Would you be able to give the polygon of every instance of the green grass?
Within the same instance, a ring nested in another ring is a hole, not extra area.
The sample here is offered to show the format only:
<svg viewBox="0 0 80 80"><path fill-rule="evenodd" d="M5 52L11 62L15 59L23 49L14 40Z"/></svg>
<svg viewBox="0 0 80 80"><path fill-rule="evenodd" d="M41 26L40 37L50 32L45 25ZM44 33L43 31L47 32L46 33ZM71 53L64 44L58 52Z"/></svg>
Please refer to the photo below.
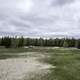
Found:
<svg viewBox="0 0 80 80"><path fill-rule="evenodd" d="M47 59L45 59L46 63L47 61L48 63L53 65L57 67L55 69L51 69L51 74L49 74L49 79L47 80L80 80L80 50L76 49L66 49L58 48L60 49L56 49L50 50L48 51L48 55L51 56Z"/></svg>
<svg viewBox="0 0 80 80"><path fill-rule="evenodd" d="M42 59L40 60L50 64L54 66L56 66L56 68L52 68L50 69L50 73L49 73L45 75L35 75L34 78L29 79L32 80L80 80L80 50L78 49L72 49L68 48L70 49L66 48L60 48L56 49L43 49L39 51L42 51L42 53L46 52L47 56L51 56L49 57L44 58L46 59Z"/></svg>
<svg viewBox="0 0 80 80"><path fill-rule="evenodd" d="M19 53L26 52L30 50L31 52L31 49L21 48L1 48L0 50L0 54L9 53Z"/></svg>
<svg viewBox="0 0 80 80"><path fill-rule="evenodd" d="M27 48L1 48L0 51L0 59L2 59L13 58L17 57L15 58L20 57L18 54L26 52L31 52L35 51L31 48L25 49ZM24 56L24 55L23 54L23 56Z"/></svg>
<svg viewBox="0 0 80 80"><path fill-rule="evenodd" d="M44 49L40 48L42 49L36 47L34 48L0 48L0 55L5 54L11 53L10 54L16 53L17 55L17 53L28 52L44 52L48 50L46 49L42 48Z"/></svg>
<svg viewBox="0 0 80 80"><path fill-rule="evenodd" d="M19 48L15 49L0 49L0 53L1 55L7 53L13 53L11 54L15 53L28 52L41 52L42 54L46 53L47 56L51 56L49 57L47 57L44 59L41 60L43 61L50 64L54 66L55 66L57 67L53 69L53 68L50 69L50 73L45 75L39 74L41 75L36 74L35 77L30 79L31 80L80 80L80 50L78 49L72 49L64 48L52 49L42 48L38 48L30 49L32 48L26 49L22 48Z"/></svg>
<svg viewBox="0 0 80 80"><path fill-rule="evenodd" d="M50 69L50 73L46 74L45 76L39 75L35 75L35 77L29 80L80 80L80 50L78 49L73 49L63 48L59 48L57 49L44 49L44 53L45 52L48 54L46 55L51 57L46 57L46 58L42 60L41 58L41 60L54 66L56 66L56 68L52 68ZM43 52L43 49L42 50Z"/></svg>

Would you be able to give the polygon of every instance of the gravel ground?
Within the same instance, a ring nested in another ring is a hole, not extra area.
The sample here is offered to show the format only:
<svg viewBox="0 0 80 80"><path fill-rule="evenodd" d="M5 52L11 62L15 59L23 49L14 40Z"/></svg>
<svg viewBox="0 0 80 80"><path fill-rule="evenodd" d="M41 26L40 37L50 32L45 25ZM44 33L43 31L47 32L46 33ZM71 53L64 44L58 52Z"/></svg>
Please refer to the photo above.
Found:
<svg viewBox="0 0 80 80"><path fill-rule="evenodd" d="M45 63L39 62L38 59L39 58L44 55L39 56L41 55L37 56L39 55L35 56L31 56L23 57L18 58L20 57L16 58L12 58L2 59L0 61L0 80L23 80L26 75L26 78L30 79L29 78L29 77L34 75L35 74L39 74L39 73L43 74L48 72L50 70L47 70L51 67L54 67L50 65ZM35 53L30 53L30 55L33 54Z"/></svg>

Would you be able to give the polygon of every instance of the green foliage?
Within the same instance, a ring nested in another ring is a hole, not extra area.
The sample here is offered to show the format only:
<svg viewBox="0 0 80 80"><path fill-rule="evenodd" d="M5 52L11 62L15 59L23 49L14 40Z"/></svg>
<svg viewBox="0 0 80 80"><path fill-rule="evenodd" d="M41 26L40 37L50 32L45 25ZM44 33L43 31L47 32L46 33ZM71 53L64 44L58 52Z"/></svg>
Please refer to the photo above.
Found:
<svg viewBox="0 0 80 80"><path fill-rule="evenodd" d="M19 47L23 47L24 45L24 38L23 37L19 38L18 48Z"/></svg>
<svg viewBox="0 0 80 80"><path fill-rule="evenodd" d="M1 46L5 46L7 48L11 47L11 38L7 37L5 37L1 39Z"/></svg>
<svg viewBox="0 0 80 80"><path fill-rule="evenodd" d="M68 43L67 40L64 40L63 47L67 48L68 47Z"/></svg>
<svg viewBox="0 0 80 80"><path fill-rule="evenodd" d="M44 46L48 47L46 46L57 47L73 47L80 48L80 39L73 39L75 38L70 39L66 38L65 40L65 38L59 39L58 38L54 39L50 38L51 39L36 38L24 38L22 37L18 38L17 36L12 38L8 37L4 37L0 38L0 46L4 46L8 48L8 47L12 47L16 48L17 47L30 46L42 46L46 47Z"/></svg>
<svg viewBox="0 0 80 80"><path fill-rule="evenodd" d="M75 45L79 50L80 48L80 39L78 39L77 41L76 39L76 43Z"/></svg>

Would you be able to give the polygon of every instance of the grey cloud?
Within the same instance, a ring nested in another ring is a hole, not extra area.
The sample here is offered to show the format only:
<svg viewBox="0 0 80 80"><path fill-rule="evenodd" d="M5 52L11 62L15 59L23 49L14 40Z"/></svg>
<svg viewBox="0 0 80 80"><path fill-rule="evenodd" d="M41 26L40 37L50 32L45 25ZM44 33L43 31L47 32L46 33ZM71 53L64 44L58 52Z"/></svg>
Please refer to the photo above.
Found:
<svg viewBox="0 0 80 80"><path fill-rule="evenodd" d="M79 34L80 29L79 24L80 26L79 20L80 8L79 10L80 6L80 1L78 0L76 0L76 3L75 0L43 0L45 1L41 0L24 0L27 3L26 1L31 1L33 4L32 9L31 7L28 11L27 9L26 11L27 7L25 8L26 4L25 6L22 5L24 5L23 0L4 0L0 0L0 5L1 3L0 8L0 33L1 35L8 34L14 35L18 34L31 36L49 36L47 37L52 36L50 37L55 36L61 36L59 35L64 36L68 35L71 36L78 36L80 33ZM20 4L21 2L22 6L20 10L20 7L19 2ZM62 7L57 7L58 6L64 6ZM72 3L72 5L69 4ZM67 5L67 6L64 5L68 4ZM54 5L55 7L53 7Z"/></svg>
<svg viewBox="0 0 80 80"><path fill-rule="evenodd" d="M72 3L76 0L53 0L53 1L52 5L55 6L63 6L63 5Z"/></svg>
<svg viewBox="0 0 80 80"><path fill-rule="evenodd" d="M10 24L17 27L29 28L31 27L31 26L27 24L27 20L26 22L18 21L11 21Z"/></svg>
<svg viewBox="0 0 80 80"><path fill-rule="evenodd" d="M58 19L59 18L55 16L50 18L43 18L45 17L42 18L38 16L34 17L35 16L28 16L30 17L26 16L28 17L23 17L21 18L22 20L31 22L34 26L35 23L36 26L38 26L36 25L41 26L53 23L57 21Z"/></svg>

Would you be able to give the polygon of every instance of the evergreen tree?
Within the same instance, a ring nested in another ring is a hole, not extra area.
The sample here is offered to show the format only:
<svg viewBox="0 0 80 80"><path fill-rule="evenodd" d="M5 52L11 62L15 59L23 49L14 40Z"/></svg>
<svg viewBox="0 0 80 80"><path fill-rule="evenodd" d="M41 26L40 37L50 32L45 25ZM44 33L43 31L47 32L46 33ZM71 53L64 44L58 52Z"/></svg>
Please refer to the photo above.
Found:
<svg viewBox="0 0 80 80"><path fill-rule="evenodd" d="M24 38L22 36L20 39L19 37L18 47L23 47L24 45Z"/></svg>
<svg viewBox="0 0 80 80"><path fill-rule="evenodd" d="M63 47L67 48L68 47L68 43L66 39L64 39Z"/></svg>
<svg viewBox="0 0 80 80"><path fill-rule="evenodd" d="M75 48L76 46L76 48L80 49L80 39L78 39L79 40L76 40Z"/></svg>
<svg viewBox="0 0 80 80"><path fill-rule="evenodd" d="M7 37L5 37L1 39L1 45L6 47L7 48L11 47L11 38Z"/></svg>

